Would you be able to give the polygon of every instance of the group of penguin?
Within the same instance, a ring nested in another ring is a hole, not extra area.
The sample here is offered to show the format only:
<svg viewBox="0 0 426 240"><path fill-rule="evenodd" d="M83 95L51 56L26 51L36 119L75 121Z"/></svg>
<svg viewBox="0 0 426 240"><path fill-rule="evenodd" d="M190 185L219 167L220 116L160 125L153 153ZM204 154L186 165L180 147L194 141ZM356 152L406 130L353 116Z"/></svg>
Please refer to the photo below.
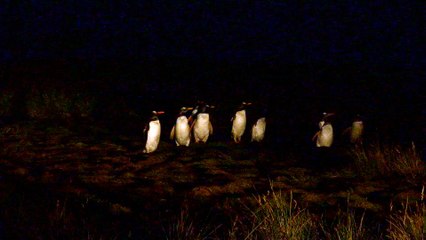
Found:
<svg viewBox="0 0 426 240"><path fill-rule="evenodd" d="M330 118L334 116L334 113L330 113L324 112L322 118L319 123L319 129L311 140L316 141L316 147L331 147L334 138L333 131L333 127ZM350 142L354 144L358 144L362 143L362 138L364 130L364 124L360 116L361 115L357 115L353 121L352 126L344 130L343 134L349 134L349 138Z"/></svg>
<svg viewBox="0 0 426 240"><path fill-rule="evenodd" d="M206 104L204 101L198 101L196 107L182 107L179 112L174 125L170 133L170 140L174 141L177 146L189 146L192 138L194 139L195 143L206 143L210 135L213 135L213 128L210 117L210 110L215 108L215 106ZM143 153L150 153L155 152L160 142L161 130L161 126L159 118L165 112L161 111L154 111L144 130L146 137L146 143ZM333 127L330 119L336 114L324 112L319 124L319 129L311 139L316 142L316 147L331 147L333 143ZM234 142L239 144L242 140L242 137L246 129L247 121L246 108L253 104L249 102L242 102L235 112L231 120L232 124L231 135ZM257 115L257 120L251 125L251 142L261 142L264 140L266 128L266 114ZM353 122L351 127L347 128L343 133L349 133L349 138L352 143L357 144L361 143L364 130L364 125L361 118L358 114Z"/></svg>
<svg viewBox="0 0 426 240"><path fill-rule="evenodd" d="M170 139L175 142L176 146L189 146L192 138L194 139L195 143L206 143L210 135L213 135L213 128L210 117L210 110L215 108L215 106L207 104L203 101L198 101L196 107L182 107L179 112L174 125L170 133ZM156 151L160 141L161 131L161 126L159 116L165 113L162 111L153 111L150 119L144 129L144 133L146 134L146 142L144 150L144 153L150 153ZM243 135L246 129L247 121L246 108L253 103L247 102L242 102L231 119L232 125L231 135L235 143L240 143ZM261 115L252 126L251 133L251 142L262 142L265 136L266 124L266 116Z"/></svg>

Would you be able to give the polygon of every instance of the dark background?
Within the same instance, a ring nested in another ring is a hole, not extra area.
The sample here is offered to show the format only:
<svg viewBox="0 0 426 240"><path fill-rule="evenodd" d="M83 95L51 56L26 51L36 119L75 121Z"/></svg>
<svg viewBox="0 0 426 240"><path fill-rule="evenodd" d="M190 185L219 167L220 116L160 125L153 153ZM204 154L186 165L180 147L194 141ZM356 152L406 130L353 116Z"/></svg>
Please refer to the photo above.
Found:
<svg viewBox="0 0 426 240"><path fill-rule="evenodd" d="M173 123L173 117L182 105L193 105L199 98L218 106L212 114L215 125L224 140L228 135L233 108L242 101L251 101L268 108L269 140L277 145L307 143L317 128L317 121L323 111L337 112L335 123L338 130L348 127L352 118L357 112L364 116L369 131L390 142L410 142L414 140L424 146L425 101L423 83L425 79L425 3L418 1L369 1L365 3L331 3L323 1L128 1L35 1L5 1L0 8L0 35L1 87L21 89L23 98L33 85L81 89L101 99L99 118L109 119L111 123L128 126L123 113L135 111L144 119L152 109L165 110L172 113L164 118L166 129ZM122 112L116 115L109 114L111 106Z"/></svg>

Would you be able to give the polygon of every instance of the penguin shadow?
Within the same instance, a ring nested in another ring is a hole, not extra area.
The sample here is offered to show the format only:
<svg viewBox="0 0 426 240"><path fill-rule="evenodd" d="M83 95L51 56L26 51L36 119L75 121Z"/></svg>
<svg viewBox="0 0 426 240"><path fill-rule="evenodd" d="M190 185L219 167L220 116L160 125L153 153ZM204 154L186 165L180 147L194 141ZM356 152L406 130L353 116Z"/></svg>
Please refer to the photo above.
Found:
<svg viewBox="0 0 426 240"><path fill-rule="evenodd" d="M268 144L264 142L266 141L261 141L259 142L255 141L251 141L245 145L247 145L247 146L252 152L257 153L260 151L262 151L266 149L267 145Z"/></svg>
<svg viewBox="0 0 426 240"><path fill-rule="evenodd" d="M172 149L173 154L169 158L170 161L178 161L182 163L191 163L195 162L200 159L200 154L203 152L200 150L198 150L191 145L187 147L185 146L175 146L173 150Z"/></svg>
<svg viewBox="0 0 426 240"><path fill-rule="evenodd" d="M346 156L342 153L343 149L334 147L313 147L310 149L308 161L306 165L307 167L316 169L321 170L338 170L343 168L347 166L350 162Z"/></svg>
<svg viewBox="0 0 426 240"><path fill-rule="evenodd" d="M250 159L255 162L255 165L259 172L259 176L270 178L272 177L274 169L274 165L276 161L281 158L279 156L282 154L274 151L272 152L264 141L260 142L250 142L248 145L248 150L250 155Z"/></svg>
<svg viewBox="0 0 426 240"><path fill-rule="evenodd" d="M132 144L135 146L132 146L130 150L126 155L130 157L130 161L133 163L137 163L145 161L152 159L160 159L164 162L167 162L169 158L173 155L173 147L170 143L164 142L160 142L160 143L157 149L153 152L148 153L144 151L145 147L145 143Z"/></svg>
<svg viewBox="0 0 426 240"><path fill-rule="evenodd" d="M264 177L270 177L272 172L272 165L273 159L267 154L264 142L252 142L249 140L242 141L236 144L232 139L227 143L229 148L228 154L231 158L237 161L250 161L254 163L254 167L258 170L259 176Z"/></svg>
<svg viewBox="0 0 426 240"><path fill-rule="evenodd" d="M231 159L240 160L246 160L250 159L250 153L248 150L248 143L244 142L235 143L235 142L231 140L231 141L228 142L228 145L230 150L229 155L233 158Z"/></svg>
<svg viewBox="0 0 426 240"><path fill-rule="evenodd" d="M157 152L151 153L147 153L142 150L138 150L139 153L134 156L131 157L130 161L133 163L137 163L139 162L148 160L150 158L154 157L159 153Z"/></svg>
<svg viewBox="0 0 426 240"><path fill-rule="evenodd" d="M137 151L131 156L130 157L130 162L134 164L135 164L147 161L147 160L158 157L161 153L160 153L157 151L149 153L144 152L144 150L142 149Z"/></svg>
<svg viewBox="0 0 426 240"><path fill-rule="evenodd" d="M191 165L191 170L195 175L195 180L191 183L192 187L205 185L210 186L214 185L215 186L224 186L232 181L227 175L223 174L215 174L210 171L206 168L201 166L197 166L193 165L192 167Z"/></svg>

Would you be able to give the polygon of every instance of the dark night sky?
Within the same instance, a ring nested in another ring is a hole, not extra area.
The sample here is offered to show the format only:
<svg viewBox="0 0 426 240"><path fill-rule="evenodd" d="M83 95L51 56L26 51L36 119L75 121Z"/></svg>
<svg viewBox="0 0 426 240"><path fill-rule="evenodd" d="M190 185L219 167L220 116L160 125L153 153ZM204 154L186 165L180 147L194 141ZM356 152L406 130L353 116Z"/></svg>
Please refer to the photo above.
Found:
<svg viewBox="0 0 426 240"><path fill-rule="evenodd" d="M218 61L244 62L263 61L278 61L286 63L323 63L327 64L346 63L384 65L414 66L418 67L426 64L424 46L421 36L425 36L425 4L420 1L368 1L364 3L349 2L332 4L321 1L311 1L307 3L300 1L153 1L40 1L34 0L19 3L15 1L8 1L0 7L1 20L0 35L0 55L2 60L17 59L59 59L80 57L84 59L136 57L142 59L153 59L161 57L180 57Z"/></svg>

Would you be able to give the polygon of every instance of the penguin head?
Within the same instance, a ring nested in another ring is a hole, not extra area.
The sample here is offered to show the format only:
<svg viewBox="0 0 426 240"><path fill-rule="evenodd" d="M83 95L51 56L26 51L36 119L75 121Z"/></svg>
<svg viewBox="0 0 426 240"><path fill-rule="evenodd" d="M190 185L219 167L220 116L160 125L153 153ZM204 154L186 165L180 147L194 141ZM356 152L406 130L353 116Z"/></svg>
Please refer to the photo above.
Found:
<svg viewBox="0 0 426 240"><path fill-rule="evenodd" d="M152 114L157 116L161 115L165 113L164 111L152 111Z"/></svg>
<svg viewBox="0 0 426 240"><path fill-rule="evenodd" d="M323 118L325 118L335 115L335 113L331 112L323 112Z"/></svg>
<svg viewBox="0 0 426 240"><path fill-rule="evenodd" d="M162 111L152 111L152 115L151 116L150 121L154 121L159 119L158 116L163 114L166 112Z"/></svg>
<svg viewBox="0 0 426 240"><path fill-rule="evenodd" d="M196 104L195 108L193 108L192 115L196 115L205 104L204 101L202 101L198 100Z"/></svg>
<svg viewBox="0 0 426 240"><path fill-rule="evenodd" d="M195 115L199 113L208 113L210 109L216 108L215 107L215 106L207 104L206 102L202 101L197 101L197 105L196 106L192 112L192 115Z"/></svg>
<svg viewBox="0 0 426 240"><path fill-rule="evenodd" d="M335 116L335 113L331 112L330 113L328 112L323 112L323 114L321 122L327 123L331 122L331 117Z"/></svg>
<svg viewBox="0 0 426 240"><path fill-rule="evenodd" d="M209 113L211 109L214 109L215 107L216 106L212 105L205 104L201 110L200 112L203 113Z"/></svg>
<svg viewBox="0 0 426 240"><path fill-rule="evenodd" d="M362 122L363 120L362 116L360 114L356 114L353 121L356 122Z"/></svg>
<svg viewBox="0 0 426 240"><path fill-rule="evenodd" d="M188 112L194 109L193 107L181 107L180 111L178 115L179 116L185 116L187 113Z"/></svg>
<svg viewBox="0 0 426 240"><path fill-rule="evenodd" d="M185 113L189 111L193 110L193 107L181 107L180 111L181 113Z"/></svg>
<svg viewBox="0 0 426 240"><path fill-rule="evenodd" d="M247 102L243 101L237 109L237 111L243 110L247 108L249 106L253 104L251 102Z"/></svg>

